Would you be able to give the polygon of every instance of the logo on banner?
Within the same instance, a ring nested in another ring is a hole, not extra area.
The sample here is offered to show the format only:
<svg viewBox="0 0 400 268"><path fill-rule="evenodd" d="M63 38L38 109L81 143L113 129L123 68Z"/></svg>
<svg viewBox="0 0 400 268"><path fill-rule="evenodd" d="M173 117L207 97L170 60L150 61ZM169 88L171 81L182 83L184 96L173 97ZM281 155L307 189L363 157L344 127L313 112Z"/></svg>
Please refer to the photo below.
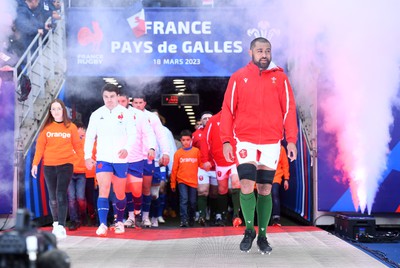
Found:
<svg viewBox="0 0 400 268"><path fill-rule="evenodd" d="M92 45L92 50L96 52L100 50L100 45L103 39L103 32L98 22L96 21L92 21L92 30L88 27L83 27L79 30L77 38L80 45L85 46Z"/></svg>
<svg viewBox="0 0 400 268"><path fill-rule="evenodd" d="M271 28L270 23L267 21L259 21L258 24L258 28L252 28L247 30L247 32L248 36L256 38L259 37L263 37L268 39L269 40L273 39L274 36L280 35L280 30L275 28Z"/></svg>
<svg viewBox="0 0 400 268"><path fill-rule="evenodd" d="M247 150L245 149L241 149L239 152L239 156L242 158L246 158L247 156Z"/></svg>
<svg viewBox="0 0 400 268"><path fill-rule="evenodd" d="M100 46L103 40L103 32L98 22L96 21L92 21L92 29L85 26L80 28L77 35L77 40L80 45L85 47L91 45L92 53L81 54L77 54L77 64L82 65L97 65L102 64L103 60L103 54L99 54L100 50Z"/></svg>

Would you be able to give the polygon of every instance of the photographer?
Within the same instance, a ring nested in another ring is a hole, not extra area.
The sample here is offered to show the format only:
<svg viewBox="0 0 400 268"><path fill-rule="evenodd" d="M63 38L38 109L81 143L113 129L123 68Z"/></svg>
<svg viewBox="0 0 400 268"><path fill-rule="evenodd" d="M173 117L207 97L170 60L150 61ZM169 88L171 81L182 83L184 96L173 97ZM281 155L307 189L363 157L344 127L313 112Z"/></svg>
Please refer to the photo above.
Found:
<svg viewBox="0 0 400 268"><path fill-rule="evenodd" d="M38 268L45 268L49 267L56 268L70 268L70 258L66 253L58 249L57 248L57 242L56 238L53 234L39 230L35 227L33 225L30 220L30 213L25 209L19 209L17 213L16 225L14 230L0 234L0 268L7 268L11 267L16 268L23 268L27 267Z"/></svg>

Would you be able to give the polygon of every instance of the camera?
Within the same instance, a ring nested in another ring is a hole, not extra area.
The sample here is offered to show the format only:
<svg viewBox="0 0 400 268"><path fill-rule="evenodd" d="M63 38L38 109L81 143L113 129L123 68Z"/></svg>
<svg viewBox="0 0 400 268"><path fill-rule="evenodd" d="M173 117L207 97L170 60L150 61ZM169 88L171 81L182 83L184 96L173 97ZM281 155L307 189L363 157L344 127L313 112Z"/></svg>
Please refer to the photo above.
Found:
<svg viewBox="0 0 400 268"><path fill-rule="evenodd" d="M30 267L34 268L47 267L69 267L70 263L68 255L57 248L57 241L55 236L51 233L40 230L33 225L30 219L30 214L28 210L24 209L17 209L16 225L14 229L0 234L0 268L12 267L17 268L21 268ZM58 266L54 263L52 259L57 259Z"/></svg>

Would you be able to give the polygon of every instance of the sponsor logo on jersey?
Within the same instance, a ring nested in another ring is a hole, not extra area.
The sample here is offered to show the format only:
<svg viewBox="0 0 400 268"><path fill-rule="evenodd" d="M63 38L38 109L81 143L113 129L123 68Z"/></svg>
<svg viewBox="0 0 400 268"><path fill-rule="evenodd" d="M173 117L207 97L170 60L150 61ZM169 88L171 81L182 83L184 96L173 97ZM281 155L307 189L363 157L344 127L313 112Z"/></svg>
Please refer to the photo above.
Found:
<svg viewBox="0 0 400 268"><path fill-rule="evenodd" d="M239 156L242 158L246 158L247 156L247 150L245 149L241 149L239 152Z"/></svg>
<svg viewBox="0 0 400 268"><path fill-rule="evenodd" d="M199 159L195 158L181 158L180 161L180 163L197 163L197 160Z"/></svg>
<svg viewBox="0 0 400 268"><path fill-rule="evenodd" d="M47 132L46 135L48 138L59 138L57 137L64 138L71 138L71 134L66 132Z"/></svg>

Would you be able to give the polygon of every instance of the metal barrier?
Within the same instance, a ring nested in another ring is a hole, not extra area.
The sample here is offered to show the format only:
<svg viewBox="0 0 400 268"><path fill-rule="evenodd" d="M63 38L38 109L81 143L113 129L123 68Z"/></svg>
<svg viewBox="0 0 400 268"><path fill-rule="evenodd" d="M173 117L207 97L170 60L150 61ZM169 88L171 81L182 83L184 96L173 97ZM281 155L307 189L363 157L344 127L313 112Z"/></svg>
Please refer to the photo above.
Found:
<svg viewBox="0 0 400 268"><path fill-rule="evenodd" d="M21 81L24 76L29 77L31 84L31 91L25 100L16 100L15 136L17 140L17 150L22 151L24 155L30 147L43 121L50 103L58 94L65 80L66 61L65 50L65 20L63 15L62 19L57 21L55 27L51 29L43 36L37 34L14 68L14 78L16 86L16 92L20 97L23 93L21 90Z"/></svg>

